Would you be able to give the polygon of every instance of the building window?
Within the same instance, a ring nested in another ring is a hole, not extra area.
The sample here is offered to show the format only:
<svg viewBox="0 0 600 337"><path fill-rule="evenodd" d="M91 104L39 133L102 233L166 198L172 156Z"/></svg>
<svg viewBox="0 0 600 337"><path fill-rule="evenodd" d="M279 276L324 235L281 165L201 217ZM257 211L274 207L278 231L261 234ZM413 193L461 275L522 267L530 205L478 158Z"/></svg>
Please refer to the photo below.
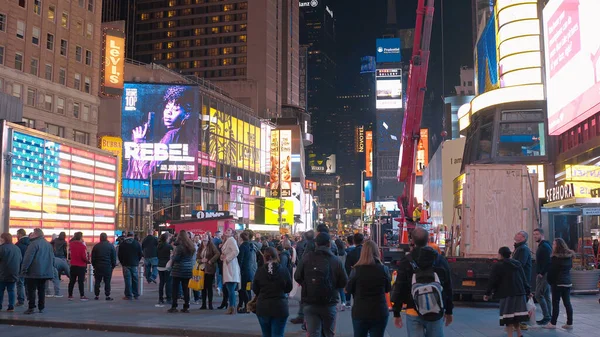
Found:
<svg viewBox="0 0 600 337"><path fill-rule="evenodd" d="M3 65L4 64L4 60L5 48L4 46L0 46L0 65ZM2 89L0 86L0 91L1 93Z"/></svg>
<svg viewBox="0 0 600 337"><path fill-rule="evenodd" d="M218 56L218 49L216 48L212 48L208 50L208 56Z"/></svg>
<svg viewBox="0 0 600 337"><path fill-rule="evenodd" d="M49 50L53 50L54 48L54 35L49 33L47 35L47 49Z"/></svg>
<svg viewBox="0 0 600 337"><path fill-rule="evenodd" d="M12 96L20 98L22 97L22 91L23 87L21 84L15 83L14 83L12 87Z"/></svg>
<svg viewBox="0 0 600 337"><path fill-rule="evenodd" d="M78 0L79 7L84 7L85 3L85 0Z"/></svg>
<svg viewBox="0 0 600 337"><path fill-rule="evenodd" d="M232 65L233 63L233 59L231 58L225 58L223 59L222 60L222 65L226 66L227 65Z"/></svg>
<svg viewBox="0 0 600 337"><path fill-rule="evenodd" d="M178 11L173 10L172 11L168 11L167 13L167 17L170 17L168 18L176 16L177 12Z"/></svg>
<svg viewBox="0 0 600 337"><path fill-rule="evenodd" d="M18 0L19 6L23 8L27 7L26 6L26 0Z"/></svg>
<svg viewBox="0 0 600 337"><path fill-rule="evenodd" d="M40 28L38 27L33 27L32 30L32 44L37 45L35 46L39 45L40 39Z"/></svg>
<svg viewBox="0 0 600 337"><path fill-rule="evenodd" d="M205 33L205 29L203 28L196 28L194 31L194 35L198 36L200 35L204 35Z"/></svg>
<svg viewBox="0 0 600 337"><path fill-rule="evenodd" d="M35 127L35 120L23 117L22 120L22 122L26 127L34 129Z"/></svg>
<svg viewBox="0 0 600 337"><path fill-rule="evenodd" d="M167 42L166 44L166 48L168 49L172 49L175 45L175 43L173 42Z"/></svg>
<svg viewBox="0 0 600 337"><path fill-rule="evenodd" d="M150 16L149 13L142 13L140 16L140 20L145 21L143 20L148 20Z"/></svg>
<svg viewBox="0 0 600 337"><path fill-rule="evenodd" d="M56 112L60 114L64 114L65 112L65 99L61 97L57 97L56 104L57 108Z"/></svg>
<svg viewBox="0 0 600 337"><path fill-rule="evenodd" d="M169 0L168 6L171 7L172 7L176 6L177 2L177 0Z"/></svg>
<svg viewBox="0 0 600 337"><path fill-rule="evenodd" d="M174 59L176 54L175 52L171 52L166 54L166 59L169 60Z"/></svg>
<svg viewBox="0 0 600 337"><path fill-rule="evenodd" d="M64 127L52 124L46 123L46 133L60 137L64 138Z"/></svg>
<svg viewBox="0 0 600 337"><path fill-rule="evenodd" d="M89 66L93 65L92 64L92 52L90 50L86 50L85 53L85 64Z"/></svg>
<svg viewBox="0 0 600 337"><path fill-rule="evenodd" d="M37 94L36 90L31 88L28 88L27 91L26 104L29 106L35 107L36 96Z"/></svg>
<svg viewBox="0 0 600 337"><path fill-rule="evenodd" d="M167 37L173 38L171 37L176 37L176 31L168 31L167 33Z"/></svg>
<svg viewBox="0 0 600 337"><path fill-rule="evenodd" d="M88 105L83 105L82 113L81 118L84 121L89 121L90 110L90 106Z"/></svg>
<svg viewBox="0 0 600 337"><path fill-rule="evenodd" d="M174 21L168 21L167 26L167 27L172 28L176 27L176 22Z"/></svg>
<svg viewBox="0 0 600 337"><path fill-rule="evenodd" d="M80 103L76 102L74 102L73 105L73 117L78 118L80 117Z"/></svg>
<svg viewBox="0 0 600 337"><path fill-rule="evenodd" d="M164 14L161 10L160 12L155 12L154 14L154 18L155 18L159 19L164 17Z"/></svg>
<svg viewBox="0 0 600 337"><path fill-rule="evenodd" d="M230 33L234 32L234 26L230 25L228 25L223 27L223 32L226 33Z"/></svg>
<svg viewBox="0 0 600 337"><path fill-rule="evenodd" d="M89 133L84 132L76 130L73 130L73 140L79 143L89 145L89 140L90 136Z"/></svg>
<svg viewBox="0 0 600 337"><path fill-rule="evenodd" d="M218 34L219 32L219 27L214 27L211 29L211 33L214 34Z"/></svg>
<svg viewBox="0 0 600 337"><path fill-rule="evenodd" d="M84 34L83 29L83 21L79 20L76 20L76 24L75 29L76 33L82 35Z"/></svg>
<svg viewBox="0 0 600 337"><path fill-rule="evenodd" d="M161 50L162 48L162 43L155 43L153 49L156 50Z"/></svg>
<svg viewBox="0 0 600 337"><path fill-rule="evenodd" d="M61 18L61 26L68 29L69 23L69 14L67 12L63 12Z"/></svg>
<svg viewBox="0 0 600 337"><path fill-rule="evenodd" d="M66 85L66 70L64 68L60 68L59 71L59 84L64 85Z"/></svg>
<svg viewBox="0 0 600 337"><path fill-rule="evenodd" d="M223 11L225 11L225 12L234 10L234 5L232 4L227 4L229 5L224 5L223 7Z"/></svg>
<svg viewBox="0 0 600 337"><path fill-rule="evenodd" d="M51 112L53 111L53 95L47 94L45 94L44 101L44 109Z"/></svg>
<svg viewBox="0 0 600 337"><path fill-rule="evenodd" d="M23 54L21 53L16 53L15 56L15 69L22 71L23 69Z"/></svg>
<svg viewBox="0 0 600 337"><path fill-rule="evenodd" d="M67 56L68 48L68 44L67 40L61 39L60 44L60 55L65 57Z"/></svg>
<svg viewBox="0 0 600 337"><path fill-rule="evenodd" d="M34 0L34 5L33 10L35 14L40 15L41 15L41 6L42 8L41 0Z"/></svg>
<svg viewBox="0 0 600 337"><path fill-rule="evenodd" d="M221 20L219 20L219 16L212 16L211 18L211 22L213 23L217 23Z"/></svg>
<svg viewBox="0 0 600 337"><path fill-rule="evenodd" d="M78 90L81 90L81 75L77 73L74 76L74 88Z"/></svg>
<svg viewBox="0 0 600 337"><path fill-rule="evenodd" d="M56 7L54 5L50 5L48 9L47 16L48 20L55 22L56 14Z"/></svg>
<svg viewBox="0 0 600 337"><path fill-rule="evenodd" d="M81 46L76 46L75 54L77 63L78 62L82 62L82 54L83 50Z"/></svg>
<svg viewBox="0 0 600 337"><path fill-rule="evenodd" d="M18 20L17 23L17 29L16 36L21 39L24 39L25 33L25 28L26 26L24 21Z"/></svg>
<svg viewBox="0 0 600 337"><path fill-rule="evenodd" d="M88 0L88 11L93 12L94 12L94 0Z"/></svg>
<svg viewBox="0 0 600 337"><path fill-rule="evenodd" d="M84 80L84 92L89 94L91 91L91 81L90 77L85 77Z"/></svg>
<svg viewBox="0 0 600 337"><path fill-rule="evenodd" d="M247 42L247 35L240 35L239 37L239 41L242 42Z"/></svg>
<svg viewBox="0 0 600 337"><path fill-rule="evenodd" d="M237 59L237 63L235 64L247 64L247 57L243 56L245 57L238 57Z"/></svg>
<svg viewBox="0 0 600 337"><path fill-rule="evenodd" d="M37 76L38 76L39 64L39 60L34 58L32 58L30 62L30 74Z"/></svg>
<svg viewBox="0 0 600 337"><path fill-rule="evenodd" d="M7 18L5 14L0 13L0 31L5 32L6 30L7 22Z"/></svg>
<svg viewBox="0 0 600 337"><path fill-rule="evenodd" d="M86 36L88 39L92 39L93 35L93 24L89 23L87 25Z"/></svg>
<svg viewBox="0 0 600 337"><path fill-rule="evenodd" d="M224 55L233 54L233 47L225 47L227 48L223 48L222 54Z"/></svg>
<svg viewBox="0 0 600 337"><path fill-rule="evenodd" d="M51 81L52 81L53 75L53 66L50 64L46 64L45 67L45 79Z"/></svg>

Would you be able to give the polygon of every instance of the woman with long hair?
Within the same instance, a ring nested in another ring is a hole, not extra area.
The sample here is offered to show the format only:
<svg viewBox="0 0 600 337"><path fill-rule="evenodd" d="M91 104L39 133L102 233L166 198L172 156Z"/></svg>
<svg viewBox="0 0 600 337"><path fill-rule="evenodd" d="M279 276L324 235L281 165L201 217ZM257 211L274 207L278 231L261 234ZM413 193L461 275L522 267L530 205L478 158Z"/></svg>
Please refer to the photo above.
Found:
<svg viewBox="0 0 600 337"><path fill-rule="evenodd" d="M202 293L202 305L199 310L203 310L207 309L207 296L208 298L208 309L213 310L212 300L213 302L213 284L215 277L216 269L220 254L219 250L214 244L209 234L204 234L201 239L201 243L197 253L197 260L201 265L205 273L204 286Z"/></svg>
<svg viewBox="0 0 600 337"><path fill-rule="evenodd" d="M346 288L346 293L354 295L354 304L352 307L352 318L355 337L383 337L387 325L389 314L386 298L386 293L391 292L391 278L389 270L381 261L378 247L376 243L372 241L366 241L363 245L359 260L353 267Z"/></svg>
<svg viewBox="0 0 600 337"><path fill-rule="evenodd" d="M559 313L560 302L561 298L565 307L567 315L567 323L561 327L564 329L573 329L573 310L570 298L570 293L572 285L571 279L572 259L574 255L573 251L569 249L565 241L561 238L556 238L553 243L553 249L550 268L548 275L548 282L551 286L552 292L552 315L551 322L544 327L550 329L555 329Z"/></svg>
<svg viewBox="0 0 600 337"><path fill-rule="evenodd" d="M224 236L225 240L221 250L221 254L220 258L223 262L223 281L226 288L229 308L228 309L227 314L237 314L236 305L236 291L240 289L241 277L240 267L237 258L240 251L235 237L237 233L229 227L225 232Z"/></svg>
<svg viewBox="0 0 600 337"><path fill-rule="evenodd" d="M165 299L164 295L166 295L166 303L172 302L172 281L171 272L165 267L171 258L173 247L169 243L169 233L165 232L160 236L158 246L158 255L157 253L158 260L159 282L159 304L165 304Z"/></svg>
<svg viewBox="0 0 600 337"><path fill-rule="evenodd" d="M275 248L270 247L265 249L264 256L264 265L257 270L253 283L252 289L257 296L256 313L258 319L261 327L263 337L283 337L287 319L289 315L288 297L287 295L292 289L293 285L291 277L286 267L280 264L278 253Z"/></svg>
<svg viewBox="0 0 600 337"><path fill-rule="evenodd" d="M70 271L70 279L68 287L68 296L69 301L73 301L73 292L75 283L77 282L81 301L88 301L88 299L85 295L84 290L85 288L84 283L87 270L87 265L90 263L87 256L87 249L85 243L83 243L83 236L82 232L76 232L71 240L69 244L69 251L71 259L70 262L71 266Z"/></svg>
<svg viewBox="0 0 600 337"><path fill-rule="evenodd" d="M179 287L181 286L184 298L184 303L182 313L189 313L190 297L188 286L189 281L192 276L192 272L194 265L195 246L185 230L181 230L176 241L174 253L172 257L173 262L172 265L171 275L173 279L172 290L172 307L167 312L174 313L178 312L177 306Z"/></svg>

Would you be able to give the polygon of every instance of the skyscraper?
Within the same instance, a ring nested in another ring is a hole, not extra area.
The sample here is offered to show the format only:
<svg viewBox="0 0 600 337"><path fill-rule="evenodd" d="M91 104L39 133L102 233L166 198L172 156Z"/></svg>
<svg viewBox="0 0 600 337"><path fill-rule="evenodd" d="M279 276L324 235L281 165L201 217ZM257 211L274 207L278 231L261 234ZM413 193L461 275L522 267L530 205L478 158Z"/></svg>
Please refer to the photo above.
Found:
<svg viewBox="0 0 600 337"><path fill-rule="evenodd" d="M102 0L102 22L124 21L126 22L125 26L126 34L130 34L125 38L126 48L126 57L130 59L133 54L133 50L135 43L134 35L129 33L133 32L135 28L135 0Z"/></svg>

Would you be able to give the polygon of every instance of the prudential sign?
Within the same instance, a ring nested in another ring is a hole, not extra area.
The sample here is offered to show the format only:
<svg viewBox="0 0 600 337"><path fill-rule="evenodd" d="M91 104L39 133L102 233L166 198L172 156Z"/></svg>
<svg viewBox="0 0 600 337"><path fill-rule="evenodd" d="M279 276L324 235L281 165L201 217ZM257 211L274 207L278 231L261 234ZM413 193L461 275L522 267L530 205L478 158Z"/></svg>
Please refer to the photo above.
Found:
<svg viewBox="0 0 600 337"><path fill-rule="evenodd" d="M401 61L401 42L399 38L385 38L383 39L377 39L376 43L377 59L377 63L395 63Z"/></svg>

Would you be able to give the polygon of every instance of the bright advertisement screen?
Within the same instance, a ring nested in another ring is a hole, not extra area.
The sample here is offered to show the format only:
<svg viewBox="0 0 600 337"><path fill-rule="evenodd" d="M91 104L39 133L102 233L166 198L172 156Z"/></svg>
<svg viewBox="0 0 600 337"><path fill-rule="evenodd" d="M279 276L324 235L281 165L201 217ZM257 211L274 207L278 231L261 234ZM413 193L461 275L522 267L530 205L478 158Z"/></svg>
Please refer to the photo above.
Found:
<svg viewBox="0 0 600 337"><path fill-rule="evenodd" d="M376 109L380 110L385 109L401 109L403 105L402 98L402 74L401 69L378 69L376 77Z"/></svg>
<svg viewBox="0 0 600 337"><path fill-rule="evenodd" d="M106 232L111 237L115 229L115 218L117 159L109 155L101 155L76 147L70 146L20 132L14 131L12 139L12 160L10 184L10 230L14 235L19 228L31 229L42 228L46 236L63 232L69 237L80 230L88 242L97 241L101 232Z"/></svg>
<svg viewBox="0 0 600 337"><path fill-rule="evenodd" d="M376 130L377 152L393 152L397 153L399 151L401 142L402 126L403 115L397 111L379 111L376 116Z"/></svg>
<svg viewBox="0 0 600 337"><path fill-rule="evenodd" d="M199 98L198 88L193 86L168 85L133 83L126 83L123 99L122 118L123 160L123 179L148 179L153 175L153 179L176 180L195 180L198 176L197 170L199 110Z"/></svg>
<svg viewBox="0 0 600 337"><path fill-rule="evenodd" d="M373 149L374 151L373 144L373 131L366 131L365 134L365 150L366 166L365 164L366 172L366 177L368 178L372 178L373 176Z"/></svg>
<svg viewBox="0 0 600 337"><path fill-rule="evenodd" d="M545 6L543 13L544 36L546 64L546 73L549 131L551 135L559 135L592 115L600 110L600 40L597 35L600 30L600 21L597 16L600 11L600 0L552 0Z"/></svg>
<svg viewBox="0 0 600 337"><path fill-rule="evenodd" d="M254 199L250 194L250 187L236 184L231 184L230 199L230 205L229 209L231 214L238 219L250 219L250 205L253 203Z"/></svg>
<svg viewBox="0 0 600 337"><path fill-rule="evenodd" d="M281 203L279 199L269 198L265 198L265 225L279 225L279 217L278 208ZM294 205L292 200L288 199L282 199L283 204L282 223L287 224L294 225Z"/></svg>

